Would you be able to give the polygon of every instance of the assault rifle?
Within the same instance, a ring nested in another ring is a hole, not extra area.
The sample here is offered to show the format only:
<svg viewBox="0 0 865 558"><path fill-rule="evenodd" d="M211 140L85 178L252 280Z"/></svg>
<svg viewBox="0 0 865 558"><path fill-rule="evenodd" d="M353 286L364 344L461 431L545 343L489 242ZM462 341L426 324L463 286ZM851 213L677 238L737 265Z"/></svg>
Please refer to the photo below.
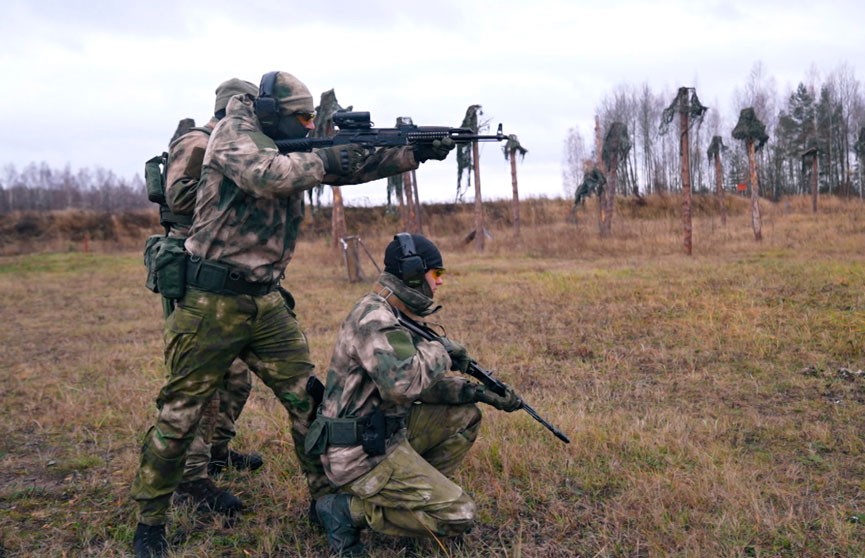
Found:
<svg viewBox="0 0 865 558"><path fill-rule="evenodd" d="M483 368L475 361L471 360L466 373L477 379L487 388L499 395L504 395L507 388L506 384L493 377L492 373ZM441 337L429 328L412 320L398 310L394 309L397 313L398 322L411 332L429 341L440 341ZM523 400L520 408L545 427L564 443L570 443L570 439L553 425L544 419L529 405Z"/></svg>
<svg viewBox="0 0 865 558"><path fill-rule="evenodd" d="M479 135L469 128L453 128L441 126L420 126L402 123L393 128L374 128L368 111L339 111L333 114L333 122L340 130L331 138L308 138L281 140L275 141L280 153L301 152L308 152L313 149L348 144L359 144L368 148L405 146L428 143L448 137L456 143L465 143L477 141L502 141L508 139L503 133L500 123L495 135Z"/></svg>

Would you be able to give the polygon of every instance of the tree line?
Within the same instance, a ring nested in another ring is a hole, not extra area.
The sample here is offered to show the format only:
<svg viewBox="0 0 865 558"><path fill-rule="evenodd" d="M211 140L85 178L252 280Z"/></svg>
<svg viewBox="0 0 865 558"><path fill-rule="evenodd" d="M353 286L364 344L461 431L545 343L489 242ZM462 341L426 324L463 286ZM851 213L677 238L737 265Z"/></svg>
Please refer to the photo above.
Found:
<svg viewBox="0 0 865 558"><path fill-rule="evenodd" d="M749 165L745 145L733 139L732 134L741 110L753 107L756 117L765 124L768 140L757 155L759 194L774 201L785 195L807 194L811 192L810 164L806 164L806 157L816 155L819 192L826 194L863 197L865 189L865 95L850 66L844 63L821 80L814 69L791 91L780 93L773 79L759 61L752 69L743 88L735 89L732 100L733 110L728 114L709 108L702 123L691 131L689 162L694 192L711 192L714 188L714 163L708 154L719 147L724 160L724 189L750 191ZM617 87L603 98L596 109L599 124L596 128L595 146L615 122L626 126L631 148L626 156L618 161L616 195L665 193L682 191L678 134L664 134L662 125L665 112L675 100L676 92L655 92L646 84L635 86L625 84ZM566 192L575 192L597 156L576 128L571 128L564 142L563 181ZM702 98L711 98L711 92L696 89ZM722 138L722 145L711 146L715 136Z"/></svg>
<svg viewBox="0 0 865 558"><path fill-rule="evenodd" d="M0 214L15 211L38 211L72 209L79 209L112 212L153 207L147 198L145 185L142 176L136 175L129 180L118 176L112 171L99 167L94 170L83 168L74 173L68 165L61 170L53 169L45 162L39 164L30 163L19 171L14 165L7 165L0 176Z"/></svg>

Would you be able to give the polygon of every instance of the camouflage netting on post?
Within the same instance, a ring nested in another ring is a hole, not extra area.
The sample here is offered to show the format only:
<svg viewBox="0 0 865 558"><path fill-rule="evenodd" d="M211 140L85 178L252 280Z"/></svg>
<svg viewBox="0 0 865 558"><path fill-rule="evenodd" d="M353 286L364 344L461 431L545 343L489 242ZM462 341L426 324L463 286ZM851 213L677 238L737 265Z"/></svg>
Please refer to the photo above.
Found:
<svg viewBox="0 0 865 558"><path fill-rule="evenodd" d="M471 174L474 168L474 161L472 161L472 142L457 144L456 152L458 169L457 197L458 201L471 186ZM479 118L483 113L481 105L470 105L467 109L464 119L460 127L471 129L474 134L478 134L481 128L486 125L479 122ZM467 176L466 188L462 190L462 176L464 171Z"/></svg>
<svg viewBox="0 0 865 558"><path fill-rule="evenodd" d="M707 150L707 157L710 163L713 161L715 157L726 150L726 147L723 143L722 136L713 136L712 140L708 149Z"/></svg>
<svg viewBox="0 0 865 558"><path fill-rule="evenodd" d="M732 138L739 140L750 140L755 141L755 150L759 151L769 139L765 126L756 116L754 109L749 107L741 110L739 119L732 132Z"/></svg>
<svg viewBox="0 0 865 558"><path fill-rule="evenodd" d="M584 202L593 192L600 196L603 192L604 187L606 180L604 173L595 166L591 170L584 173L583 180L576 190L574 205L578 205Z"/></svg>
<svg viewBox="0 0 865 558"><path fill-rule="evenodd" d="M627 127L624 123L617 121L612 123L604 140L602 152L602 159L607 169L612 170L614 155L617 161L623 161L626 157L631 148Z"/></svg>
<svg viewBox="0 0 865 558"><path fill-rule="evenodd" d="M387 176L387 205L389 208L392 204L392 196L396 195L399 199L402 194L404 186L404 179L402 174ZM398 127L402 125L413 125L413 121L411 117L397 117L396 119L395 126Z"/></svg>
<svg viewBox="0 0 865 558"><path fill-rule="evenodd" d="M508 135L508 140L502 148L506 160L509 160L511 151L519 155L522 161L528 151L520 143L516 135Z"/></svg>
<svg viewBox="0 0 865 558"><path fill-rule="evenodd" d="M310 137L317 138L329 138L336 134L335 126L333 122L333 115L340 110L352 110L352 105L344 109L338 102L334 90L332 89L322 93L320 99L320 104L315 108L316 114L315 123L315 127L310 134ZM308 190L308 194L310 205L314 204L312 203L314 194L319 201L318 205L320 206L320 199L323 189L323 185L319 184L315 188Z"/></svg>
<svg viewBox="0 0 865 558"><path fill-rule="evenodd" d="M658 132L662 135L666 134L675 117L682 112L682 95L689 95L684 107L689 117L689 128L695 125L699 126L701 124L708 107L702 105L693 88L680 88L680 92L669 106L662 112L661 121Z"/></svg>

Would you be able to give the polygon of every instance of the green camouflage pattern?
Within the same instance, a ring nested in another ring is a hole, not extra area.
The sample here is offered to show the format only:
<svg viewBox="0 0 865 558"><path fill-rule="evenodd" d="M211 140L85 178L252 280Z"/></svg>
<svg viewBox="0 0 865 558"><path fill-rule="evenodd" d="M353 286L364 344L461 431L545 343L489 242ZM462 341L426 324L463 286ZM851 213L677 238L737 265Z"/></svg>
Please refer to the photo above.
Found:
<svg viewBox="0 0 865 558"><path fill-rule="evenodd" d="M383 297L375 293L369 293L360 299L342 324L328 369L324 400L319 411L324 417L337 418L363 417L379 408L388 416L406 417L416 401L447 403L460 401L466 379L445 376L451 365L451 359L441 344L417 338L399 324L393 308ZM334 485L342 486L375 468L386 457L367 455L361 446L330 446L322 456L325 472ZM378 280L415 313L427 312L433 301L390 274L383 273ZM388 441L388 452L405 437L399 432ZM426 399L426 393L435 394Z"/></svg>
<svg viewBox="0 0 865 558"><path fill-rule="evenodd" d="M279 109L281 114L286 115L291 115L297 112L305 112L309 113L314 111L314 105L312 96L306 85L293 75L287 72L277 72L274 87L273 95L279 102Z"/></svg>
<svg viewBox="0 0 865 558"><path fill-rule="evenodd" d="M168 160L166 167L166 177L165 192L166 202L172 212L177 215L193 215L195 207L197 189L201 175L203 159L210 135L206 130L213 130L218 120L214 117L200 129L193 129L177 138L169 145ZM170 232L171 236L182 238L188 236L190 227L174 223Z"/></svg>
<svg viewBox="0 0 865 558"><path fill-rule="evenodd" d="M259 91L259 87L250 82L236 78L231 78L221 83L216 89L215 93L214 114L225 109L230 98L236 95L241 95L245 94L254 97L258 95Z"/></svg>
<svg viewBox="0 0 865 558"><path fill-rule="evenodd" d="M452 480L457 467L475 442L481 424L481 413L476 405L412 405L408 422L408 439L398 443L376 467L341 489L353 496L349 505L353 515L376 532L396 536L455 536L467 531L474 525L476 506L470 496Z"/></svg>
<svg viewBox="0 0 865 558"><path fill-rule="evenodd" d="M242 411L251 389L251 373L242 361L236 359L227 372L224 382L205 409L194 438L189 448L183 478L187 482L208 478L207 467L210 461L212 444L227 446L236 433L235 422ZM166 202L174 214L193 215L197 188L199 182L204 155L210 135L218 120L213 118L201 128L195 128L180 136L170 144L166 175ZM184 238L188 236L189 227L173 222L169 236ZM233 90L230 80L217 88L217 96L224 90ZM226 98L220 108L225 108Z"/></svg>
<svg viewBox="0 0 865 558"><path fill-rule="evenodd" d="M139 505L139 522L149 525L164 524L171 496L181 479L188 450L205 407L212 399L230 365L238 357L244 360L273 392L289 413L292 435L301 470L305 473L312 496L317 498L331 490L319 461L303 454L304 442L312 417L313 402L304 388L313 370L306 338L293 313L278 290L261 297L217 295L190 288L165 324L165 360L170 376L157 397L158 416L155 424L145 435L140 464L130 492Z"/></svg>
<svg viewBox="0 0 865 558"><path fill-rule="evenodd" d="M264 134L255 115L251 100L243 96L235 96L228 103L225 116L215 127L205 154L195 211L195 221L185 245L188 253L235 267L243 272L247 281L268 283L279 280L293 255L300 223L303 217L303 193L319 184L356 184L415 169L418 165L410 147L383 149L374 152L355 175L347 177L325 175L322 159L314 153L293 153L281 155L272 139Z"/></svg>
<svg viewBox="0 0 865 558"><path fill-rule="evenodd" d="M205 407L195 435L187 453L183 483L208 478L208 468L214 447L226 448L236 434L236 422L243 410L252 388L252 375L246 364L239 359L235 359L217 391Z"/></svg>

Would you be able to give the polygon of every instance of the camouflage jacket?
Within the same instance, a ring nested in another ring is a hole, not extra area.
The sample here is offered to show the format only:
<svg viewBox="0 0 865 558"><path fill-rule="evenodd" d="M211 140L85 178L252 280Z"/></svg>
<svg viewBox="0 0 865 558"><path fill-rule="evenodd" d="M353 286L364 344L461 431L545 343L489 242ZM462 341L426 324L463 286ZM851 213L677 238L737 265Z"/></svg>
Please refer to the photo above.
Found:
<svg viewBox="0 0 865 558"><path fill-rule="evenodd" d="M324 399L319 409L320 416L334 418L350 418L367 416L379 407L388 417L406 417L414 403L458 404L468 403L464 386L470 382L466 378L445 376L451 365L451 360L442 344L415 337L398 323L396 313L389 301L394 296L416 316L431 313L432 301L391 274L383 273L378 282L393 293L386 299L373 291L361 298L342 324L328 369ZM386 456L370 456L359 446L330 446L321 457L328 478L337 486L342 486L374 468ZM387 440L387 453L406 436L404 429Z"/></svg>
<svg viewBox="0 0 865 558"><path fill-rule="evenodd" d="M202 127L193 129L174 140L169 146L169 152L166 173L167 177L165 197L170 210L176 215L193 215L195 207L197 187L201 176L203 160L210 134L201 128L212 130L219 121L214 117ZM186 237L189 233L189 227L179 224L172 224L171 235L178 237Z"/></svg>
<svg viewBox="0 0 865 558"><path fill-rule="evenodd" d="M356 184L415 169L418 165L411 148L405 147L379 150L370 156L357 174L350 177L325 175L322 159L314 153L292 153L285 155L279 153L273 140L263 133L249 98L239 95L229 100L225 116L214 128L204 156L201 179L198 186L194 222L185 246L189 253L238 268L249 282L272 282L280 279L293 255L299 228L303 215L303 193L319 184Z"/></svg>

